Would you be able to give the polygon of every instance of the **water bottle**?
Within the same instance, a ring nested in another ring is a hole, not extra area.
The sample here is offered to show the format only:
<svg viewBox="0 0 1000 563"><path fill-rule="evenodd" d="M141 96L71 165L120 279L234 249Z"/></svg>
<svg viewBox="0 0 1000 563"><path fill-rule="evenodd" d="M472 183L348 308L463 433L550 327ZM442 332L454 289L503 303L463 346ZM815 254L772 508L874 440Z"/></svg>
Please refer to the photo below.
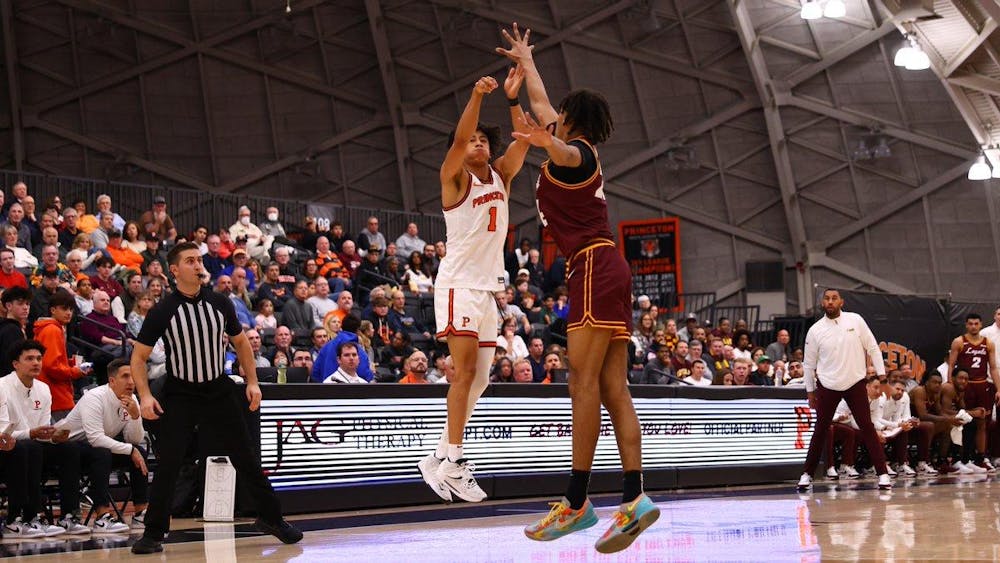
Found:
<svg viewBox="0 0 1000 563"><path fill-rule="evenodd" d="M277 384L287 384L287 378L286 374L287 370L287 365L285 361L281 361L276 364L277 374Z"/></svg>

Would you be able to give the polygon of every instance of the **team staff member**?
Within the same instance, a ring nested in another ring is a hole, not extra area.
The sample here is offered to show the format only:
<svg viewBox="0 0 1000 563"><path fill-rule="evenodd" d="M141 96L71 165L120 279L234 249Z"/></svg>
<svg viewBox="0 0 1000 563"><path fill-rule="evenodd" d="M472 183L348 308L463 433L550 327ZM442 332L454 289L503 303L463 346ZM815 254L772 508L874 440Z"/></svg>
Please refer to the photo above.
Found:
<svg viewBox="0 0 1000 563"><path fill-rule="evenodd" d="M892 485L888 472L885 455L872 422L865 382L866 374L866 354L880 377L884 377L886 373L882 355L874 336L862 317L856 313L842 312L843 300L838 289L828 289L823 292L822 306L826 314L808 330L804 354L804 378L810 407L816 410L817 416L802 476L798 484L800 491L810 488L830 427L836 407L842 398L846 402L852 413L878 475L878 488L889 489Z"/></svg>
<svg viewBox="0 0 1000 563"><path fill-rule="evenodd" d="M161 419L158 443L159 466L154 476L143 536L132 548L134 554L147 554L162 551L162 539L169 528L169 512L180 466L196 426L207 444L215 444L215 451L228 456L256 499L258 516L256 527L279 538L283 543L297 543L303 534L283 520L278 500L255 455L239 402L234 395L231 379L223 374L225 352L222 336L227 335L236 351L246 382L246 394L251 411L259 407L261 396L252 349L241 327L231 300L202 285L203 265L198 244L186 242L175 246L168 255L169 270L176 280L176 289L150 311L136 340L131 361L131 370L139 397L143 419ZM146 364L154 345L161 337L164 343L167 372L162 405L151 395L147 377Z"/></svg>
<svg viewBox="0 0 1000 563"><path fill-rule="evenodd" d="M110 533L128 533L131 527L118 520L107 500L111 499L108 487L112 467L129 469L134 511L131 529L142 530L147 500L148 482L145 451L140 448L144 435L139 406L133 395L134 383L128 362L120 358L110 362L107 368L108 383L93 389L84 394L67 417L56 426L69 430L69 442L80 448L82 464L88 467L92 488L91 497L96 505L94 530ZM120 434L125 441L115 439Z"/></svg>

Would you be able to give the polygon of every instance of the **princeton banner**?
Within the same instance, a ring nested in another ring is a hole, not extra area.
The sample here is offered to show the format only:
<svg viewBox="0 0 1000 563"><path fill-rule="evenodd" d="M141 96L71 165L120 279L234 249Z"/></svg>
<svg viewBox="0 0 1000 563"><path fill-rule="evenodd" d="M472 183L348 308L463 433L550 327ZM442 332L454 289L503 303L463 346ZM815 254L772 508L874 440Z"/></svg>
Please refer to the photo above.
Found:
<svg viewBox="0 0 1000 563"><path fill-rule="evenodd" d="M679 219L674 217L650 220L623 222L619 223L619 238L622 252L631 269L633 278L633 295L648 295L652 302L662 307L674 308L676 304L674 299L677 294L682 292L681 277L679 226Z"/></svg>
<svg viewBox="0 0 1000 563"><path fill-rule="evenodd" d="M446 401L445 397L389 397L269 399L265 395L260 408L260 440L262 465L275 490L354 483L393 483L417 478L416 463L435 448L445 420ZM695 467L700 468L770 464L803 464L812 431L813 416L804 398L798 399L758 399L712 400L688 398L635 398L643 439L643 464L645 468ZM568 397L485 397L481 398L463 436L465 451L481 475L563 473L571 466L572 443L571 406ZM610 420L604 411L600 438L594 461L594 470L619 468L620 460Z"/></svg>
<svg viewBox="0 0 1000 563"><path fill-rule="evenodd" d="M894 369L909 363L918 380L927 369L934 369L946 359L951 336L951 323L942 304L933 298L846 291L840 291L845 301L844 310L860 314L865 319L879 343L888 369Z"/></svg>

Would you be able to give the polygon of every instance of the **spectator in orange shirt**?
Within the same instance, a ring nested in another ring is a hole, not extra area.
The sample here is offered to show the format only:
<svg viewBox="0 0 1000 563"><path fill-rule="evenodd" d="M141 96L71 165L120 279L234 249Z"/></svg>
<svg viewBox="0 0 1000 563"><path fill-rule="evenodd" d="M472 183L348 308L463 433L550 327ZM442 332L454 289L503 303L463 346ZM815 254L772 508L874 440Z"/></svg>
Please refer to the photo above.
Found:
<svg viewBox="0 0 1000 563"><path fill-rule="evenodd" d="M108 244L106 249L116 264L128 269L138 272L142 271L144 259L129 246L123 244L122 231L113 228L108 234Z"/></svg>
<svg viewBox="0 0 1000 563"><path fill-rule="evenodd" d="M428 370L428 361L426 355L419 350L412 353L407 360L406 366L407 374L397 382L401 384L426 384L430 382L426 378L426 374Z"/></svg>
<svg viewBox="0 0 1000 563"><path fill-rule="evenodd" d="M72 320L76 304L74 298L68 291L60 289L50 298L49 305L50 318L41 318L36 321L34 327L34 337L46 347L42 360L42 369L39 379L49 386L52 397L52 415L54 422L63 418L74 408L74 381L87 374L92 370L88 365L86 372L79 366L70 365L66 347L66 327Z"/></svg>

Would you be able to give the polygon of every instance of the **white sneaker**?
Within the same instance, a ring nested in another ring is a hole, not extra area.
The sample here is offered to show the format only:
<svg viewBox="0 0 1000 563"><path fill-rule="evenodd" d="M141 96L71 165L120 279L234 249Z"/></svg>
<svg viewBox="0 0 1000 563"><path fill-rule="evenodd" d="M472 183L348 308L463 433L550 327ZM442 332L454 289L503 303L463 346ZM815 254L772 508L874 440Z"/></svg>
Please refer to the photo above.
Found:
<svg viewBox="0 0 1000 563"><path fill-rule="evenodd" d="M938 475L939 473L936 469L926 462L922 461L917 464L917 473L924 475Z"/></svg>
<svg viewBox="0 0 1000 563"><path fill-rule="evenodd" d="M798 491L806 491L812 487L812 477L807 473L803 473L800 478L796 487Z"/></svg>
<svg viewBox="0 0 1000 563"><path fill-rule="evenodd" d="M91 529L80 522L79 517L75 514L70 514L67 516L62 518L58 523L61 527L65 529L65 533L69 535L83 535L91 533Z"/></svg>
<svg viewBox="0 0 1000 563"><path fill-rule="evenodd" d="M972 469L960 461L956 461L953 465L954 470L957 474L968 475L976 473Z"/></svg>
<svg viewBox="0 0 1000 563"><path fill-rule="evenodd" d="M64 527L49 524L47 520L39 516L38 516L30 522L29 525L42 531L45 537L50 537L62 534L66 531Z"/></svg>
<svg viewBox="0 0 1000 563"><path fill-rule="evenodd" d="M826 477L831 480L839 480L839 474L834 466L829 466L826 471Z"/></svg>
<svg viewBox="0 0 1000 563"><path fill-rule="evenodd" d="M993 474L997 472L997 470L995 466L988 458L984 458L982 463L982 467L984 467L987 471L987 473Z"/></svg>
<svg viewBox="0 0 1000 563"><path fill-rule="evenodd" d="M890 477L894 478L897 477L897 473L892 467L887 464L887 473Z"/></svg>
<svg viewBox="0 0 1000 563"><path fill-rule="evenodd" d="M840 468L840 473L844 475L847 479L859 479L861 476L859 472L855 468L853 465L842 464Z"/></svg>
<svg viewBox="0 0 1000 563"><path fill-rule="evenodd" d="M987 474L987 469L976 464L970 461L963 464L968 468L975 474Z"/></svg>
<svg viewBox="0 0 1000 563"><path fill-rule="evenodd" d="M92 530L94 534L127 534L130 530L129 526L120 521L111 513L107 513L95 520Z"/></svg>
<svg viewBox="0 0 1000 563"><path fill-rule="evenodd" d="M130 525L130 530L134 532L137 531L145 531L144 521L146 514L146 509L142 509L144 510L134 513Z"/></svg>
<svg viewBox="0 0 1000 563"><path fill-rule="evenodd" d="M891 477L887 474L879 475L878 482L878 488L881 490L888 490L892 488L892 482Z"/></svg>
<svg viewBox="0 0 1000 563"><path fill-rule="evenodd" d="M419 461L417 466L426 484L444 501L450 503L453 499L450 491L437 475L440 466L443 460L439 459L432 453Z"/></svg>
<svg viewBox="0 0 1000 563"><path fill-rule="evenodd" d="M918 474L913 468L906 463L904 463L899 465L897 469L898 473L900 473L905 477L914 477Z"/></svg>
<svg viewBox="0 0 1000 563"><path fill-rule="evenodd" d="M480 502L488 496L479 486L472 474L476 467L465 458L453 462L449 460L442 461L436 473L437 478L449 489L451 493L468 502Z"/></svg>
<svg viewBox="0 0 1000 563"><path fill-rule="evenodd" d="M34 539L46 537L42 529L35 527L29 522L23 522L22 518L18 517L12 522L4 524L3 535L5 538L16 539Z"/></svg>

